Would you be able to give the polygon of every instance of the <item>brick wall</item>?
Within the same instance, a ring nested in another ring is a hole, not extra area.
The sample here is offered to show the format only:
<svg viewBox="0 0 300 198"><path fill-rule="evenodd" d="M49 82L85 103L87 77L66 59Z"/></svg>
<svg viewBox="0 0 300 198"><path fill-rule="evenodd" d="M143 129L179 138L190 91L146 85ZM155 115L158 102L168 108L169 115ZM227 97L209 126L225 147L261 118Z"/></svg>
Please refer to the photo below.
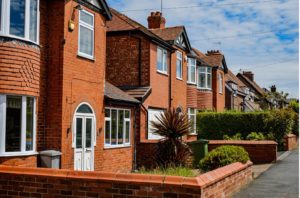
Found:
<svg viewBox="0 0 300 198"><path fill-rule="evenodd" d="M213 95L212 91L200 90L198 90L197 93L197 108L200 109L206 109L210 110L214 108L213 105Z"/></svg>
<svg viewBox="0 0 300 198"><path fill-rule="evenodd" d="M218 69L213 69L212 76L212 80L213 98L213 105L214 109L218 112L220 112L224 111L225 107L225 80L224 73L222 70ZM219 84L218 75L221 74L222 76L223 82L222 87L223 85L223 93L219 93Z"/></svg>
<svg viewBox="0 0 300 198"><path fill-rule="evenodd" d="M240 146L244 148L248 153L251 161L255 164L271 163L276 162L277 158L277 143L273 141L257 141L229 140L210 140L208 146L208 150L210 151L220 146L225 145L231 145Z"/></svg>
<svg viewBox="0 0 300 198"><path fill-rule="evenodd" d="M289 134L285 136L284 139L284 146L286 151L288 151L298 148L298 139L296 135L292 134Z"/></svg>
<svg viewBox="0 0 300 198"><path fill-rule="evenodd" d="M10 157L0 157L0 164L2 165L11 166L28 167L37 167L37 159L36 155L32 156L28 156Z"/></svg>
<svg viewBox="0 0 300 198"><path fill-rule="evenodd" d="M163 197L192 197L196 198L223 197L229 197L235 192L252 180L252 164L249 162L245 164L235 163L195 177L184 177L172 176L150 175L115 173L101 172L80 172L64 170L39 169L10 167L0 166L0 197L63 197L100 197L154 197L158 198Z"/></svg>
<svg viewBox="0 0 300 198"><path fill-rule="evenodd" d="M187 88L187 108L193 108L197 109L198 105L197 107L197 86L195 85L188 85Z"/></svg>

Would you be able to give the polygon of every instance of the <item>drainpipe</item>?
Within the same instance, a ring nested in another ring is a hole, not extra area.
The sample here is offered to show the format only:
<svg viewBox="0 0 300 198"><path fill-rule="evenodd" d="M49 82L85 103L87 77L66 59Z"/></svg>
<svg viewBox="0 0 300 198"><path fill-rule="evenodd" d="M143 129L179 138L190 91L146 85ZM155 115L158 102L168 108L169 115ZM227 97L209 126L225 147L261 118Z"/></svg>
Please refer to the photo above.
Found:
<svg viewBox="0 0 300 198"><path fill-rule="evenodd" d="M134 136L133 143L134 147L133 158L133 171L137 170L136 155L136 149L137 151L136 146L136 129L137 131L136 127L137 127L136 121L137 115L137 110L138 110L135 106L134 111ZM142 105L139 105L139 109L140 107Z"/></svg>
<svg viewBox="0 0 300 198"><path fill-rule="evenodd" d="M170 52L170 56L168 57L170 57L169 66L169 109L171 108L172 100L172 52Z"/></svg>

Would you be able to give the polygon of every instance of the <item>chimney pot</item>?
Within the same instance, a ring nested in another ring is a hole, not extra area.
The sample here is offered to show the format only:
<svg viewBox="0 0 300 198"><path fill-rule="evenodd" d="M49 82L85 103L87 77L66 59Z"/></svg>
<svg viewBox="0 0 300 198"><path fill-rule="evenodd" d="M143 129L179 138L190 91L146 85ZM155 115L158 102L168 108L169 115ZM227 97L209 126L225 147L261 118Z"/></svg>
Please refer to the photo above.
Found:
<svg viewBox="0 0 300 198"><path fill-rule="evenodd" d="M147 18L148 22L148 28L151 29L161 29L165 28L166 20L162 15L162 13L158 11L156 12L151 12L150 16Z"/></svg>
<svg viewBox="0 0 300 198"><path fill-rule="evenodd" d="M249 79L252 81L254 81L254 73L253 75L252 71L244 71L243 74L244 75Z"/></svg>

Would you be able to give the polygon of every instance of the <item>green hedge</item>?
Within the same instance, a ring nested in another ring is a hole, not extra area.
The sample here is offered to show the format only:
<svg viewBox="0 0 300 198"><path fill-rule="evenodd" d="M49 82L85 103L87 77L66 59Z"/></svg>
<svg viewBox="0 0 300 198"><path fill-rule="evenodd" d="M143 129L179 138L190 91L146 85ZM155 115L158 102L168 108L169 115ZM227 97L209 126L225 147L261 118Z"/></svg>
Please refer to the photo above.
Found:
<svg viewBox="0 0 300 198"><path fill-rule="evenodd" d="M227 146L222 146L218 147L210 152L199 162L199 166L201 170L208 171L213 170L220 167L228 165L232 163L238 162L245 163L249 160L249 156L248 154L243 147L226 145Z"/></svg>
<svg viewBox="0 0 300 198"><path fill-rule="evenodd" d="M226 135L231 137L240 132L242 139L246 139L248 135L252 132L262 132L266 137L271 133L279 144L282 144L282 139L286 134L290 133L295 126L295 113L290 110L286 109L284 110L265 111L259 112L226 112L222 113L212 112L206 112L198 113L197 118L197 129L199 136L199 138L211 140L212 139L219 140L223 139L223 136Z"/></svg>

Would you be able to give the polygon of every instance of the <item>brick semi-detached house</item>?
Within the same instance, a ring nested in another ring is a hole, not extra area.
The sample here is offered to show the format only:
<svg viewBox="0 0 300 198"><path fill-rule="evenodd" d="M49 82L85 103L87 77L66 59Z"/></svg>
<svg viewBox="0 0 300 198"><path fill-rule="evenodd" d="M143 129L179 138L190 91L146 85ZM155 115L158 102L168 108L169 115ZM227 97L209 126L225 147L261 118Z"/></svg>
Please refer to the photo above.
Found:
<svg viewBox="0 0 300 198"><path fill-rule="evenodd" d="M214 109L218 111L223 111L225 107L225 85L224 74L227 73L227 67L224 55L217 51L210 51L205 55L198 50L192 48L190 43L184 26L169 27L165 27L166 21L161 12L152 12L148 19L148 28L111 8L113 19L107 23L107 55L106 80L141 102L137 119L136 144L136 164L139 166L146 166L150 165L153 158L154 146L161 137L152 133L151 122L156 120L156 116L169 108L174 108L179 112L187 112L195 127L185 139L188 141L196 140L197 136L196 129L196 114L197 110L201 110Z"/></svg>
<svg viewBox="0 0 300 198"><path fill-rule="evenodd" d="M134 125L139 101L109 83L105 82L106 52L106 23L113 18L105 0L72 0L68 1L56 0L0 0L0 164L7 165L35 167L40 164L38 152L48 150L61 151L61 169L89 170L130 171L133 165Z"/></svg>

